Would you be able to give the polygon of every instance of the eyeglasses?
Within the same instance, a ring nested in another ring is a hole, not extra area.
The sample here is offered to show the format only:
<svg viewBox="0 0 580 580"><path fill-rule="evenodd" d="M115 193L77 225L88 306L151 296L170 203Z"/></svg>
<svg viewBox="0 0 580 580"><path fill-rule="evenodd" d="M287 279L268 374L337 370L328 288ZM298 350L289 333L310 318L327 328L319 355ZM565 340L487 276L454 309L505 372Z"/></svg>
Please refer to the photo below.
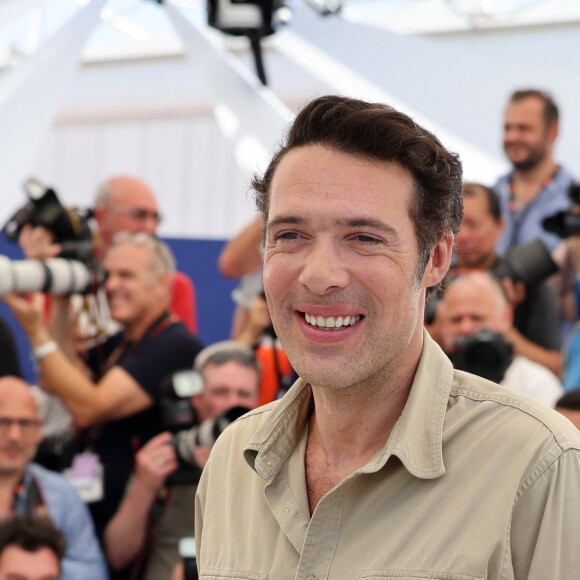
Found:
<svg viewBox="0 0 580 580"><path fill-rule="evenodd" d="M150 218L154 220L157 225L162 222L162 216L157 212L144 209L140 208L134 208L123 206L118 206L114 205L112 206L108 206L108 209L114 212L123 214L129 216L138 221L142 222Z"/></svg>
<svg viewBox="0 0 580 580"><path fill-rule="evenodd" d="M112 246L119 245L128 242L141 247L155 247L160 244L159 239L154 235L144 232L119 231L113 236L111 242Z"/></svg>
<svg viewBox="0 0 580 580"><path fill-rule="evenodd" d="M18 424L22 433L26 437L31 437L36 435L41 424L41 420L27 419L16 419L5 417L0 417L0 436L4 436L8 434L14 424Z"/></svg>

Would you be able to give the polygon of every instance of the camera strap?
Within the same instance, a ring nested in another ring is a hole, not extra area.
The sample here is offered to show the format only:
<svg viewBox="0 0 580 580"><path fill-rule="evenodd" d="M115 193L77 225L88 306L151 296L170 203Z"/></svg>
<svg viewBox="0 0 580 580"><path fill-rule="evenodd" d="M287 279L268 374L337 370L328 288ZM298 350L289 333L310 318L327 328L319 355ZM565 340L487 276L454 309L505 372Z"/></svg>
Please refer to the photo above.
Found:
<svg viewBox="0 0 580 580"><path fill-rule="evenodd" d="M99 369L99 380L113 367L132 355L140 343L148 339L154 338L159 335L174 323L178 322L177 318L165 310L153 323L139 341L128 341L123 338L121 342L111 353L105 360Z"/></svg>
<svg viewBox="0 0 580 580"><path fill-rule="evenodd" d="M30 473L30 482L26 488L25 477L20 481L15 491L11 510L12 516L17 515L17 499L19 494L26 493L25 505L23 514L27 517L50 518L50 514L48 508L41 485L36 476Z"/></svg>
<svg viewBox="0 0 580 580"><path fill-rule="evenodd" d="M128 576L128 580L138 580L145 569L149 553L153 540L153 535L156 527L163 514L165 508L171 500L173 493L173 488L164 485L160 489L157 494L155 501L150 509L144 541L138 553L132 563Z"/></svg>
<svg viewBox="0 0 580 580"><path fill-rule="evenodd" d="M531 201L519 210L516 208L515 187L513 180L513 172L510 174L508 184L509 195L507 209L511 217L512 226L508 250L519 243L518 240L520 231L529 213L539 197L542 191L552 186L557 175L561 171L561 166L557 165L555 169L549 177L544 180L536 197Z"/></svg>

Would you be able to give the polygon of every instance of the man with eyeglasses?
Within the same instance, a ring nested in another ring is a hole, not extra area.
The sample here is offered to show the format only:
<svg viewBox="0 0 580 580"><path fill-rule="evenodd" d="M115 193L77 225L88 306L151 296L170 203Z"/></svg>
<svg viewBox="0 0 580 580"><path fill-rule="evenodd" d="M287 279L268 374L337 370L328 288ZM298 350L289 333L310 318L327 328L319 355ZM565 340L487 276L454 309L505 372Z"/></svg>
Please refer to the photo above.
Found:
<svg viewBox="0 0 580 580"><path fill-rule="evenodd" d="M107 578L106 566L88 510L69 481L63 476L47 470L31 462L42 436L42 426L38 414L36 403L29 386L21 379L14 377L0 378L0 518L5 519L23 515L32 518L49 518L65 537L67 546L62 565L62 580L103 580Z"/></svg>
<svg viewBox="0 0 580 580"><path fill-rule="evenodd" d="M85 357L75 356L72 347L61 339L60 346L54 340L43 321L43 294L34 294L30 300L20 295L8 295L3 298L17 317L30 341L38 367L39 385L45 390L59 397L72 415L76 426L84 429L84 451L92 451L77 458L92 483L84 498L91 503L91 511L99 535L121 501L137 449L163 430L159 401L161 384L164 378L178 370L191 367L202 345L169 311L174 261L168 246L147 233L118 235L102 261L107 275L105 289L112 318L123 325L123 330L90 350ZM66 311L61 313L60 329L67 327ZM73 480L78 475L73 461Z"/></svg>

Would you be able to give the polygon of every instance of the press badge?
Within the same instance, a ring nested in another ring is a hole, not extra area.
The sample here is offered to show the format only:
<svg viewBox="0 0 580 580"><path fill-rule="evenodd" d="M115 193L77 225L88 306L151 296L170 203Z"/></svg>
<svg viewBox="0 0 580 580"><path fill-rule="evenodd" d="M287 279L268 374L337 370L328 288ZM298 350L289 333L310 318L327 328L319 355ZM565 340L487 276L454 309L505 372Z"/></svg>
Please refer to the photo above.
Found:
<svg viewBox="0 0 580 580"><path fill-rule="evenodd" d="M94 453L85 452L74 456L71 467L63 472L76 489L82 500L86 503L91 503L99 501L103 499L104 493L103 477L104 469L98 455Z"/></svg>

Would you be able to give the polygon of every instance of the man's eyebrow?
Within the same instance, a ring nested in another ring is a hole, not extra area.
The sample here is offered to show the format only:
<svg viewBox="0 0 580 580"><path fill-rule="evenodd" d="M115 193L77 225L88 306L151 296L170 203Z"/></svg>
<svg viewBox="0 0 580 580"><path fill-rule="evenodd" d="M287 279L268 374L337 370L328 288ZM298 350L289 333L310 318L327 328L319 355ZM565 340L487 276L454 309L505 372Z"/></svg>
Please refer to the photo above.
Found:
<svg viewBox="0 0 580 580"><path fill-rule="evenodd" d="M394 239L399 240L400 236L398 230L382 221L370 218L351 218L353 219L336 220L336 225L349 228L370 228L382 232L386 235ZM284 225L308 225L308 220L299 216L290 215L288 216L280 216L269 221L267 225L267 230Z"/></svg>
<svg viewBox="0 0 580 580"><path fill-rule="evenodd" d="M307 220L301 217L292 215L286 216L280 216L267 221L267 230L276 227L284 225L302 225L307 224Z"/></svg>
<svg viewBox="0 0 580 580"><path fill-rule="evenodd" d="M394 238L399 239L399 232L393 227L387 224L382 221L370 218L352 218L354 219L339 220L336 222L338 226L353 228L369 228L380 231L389 236Z"/></svg>

